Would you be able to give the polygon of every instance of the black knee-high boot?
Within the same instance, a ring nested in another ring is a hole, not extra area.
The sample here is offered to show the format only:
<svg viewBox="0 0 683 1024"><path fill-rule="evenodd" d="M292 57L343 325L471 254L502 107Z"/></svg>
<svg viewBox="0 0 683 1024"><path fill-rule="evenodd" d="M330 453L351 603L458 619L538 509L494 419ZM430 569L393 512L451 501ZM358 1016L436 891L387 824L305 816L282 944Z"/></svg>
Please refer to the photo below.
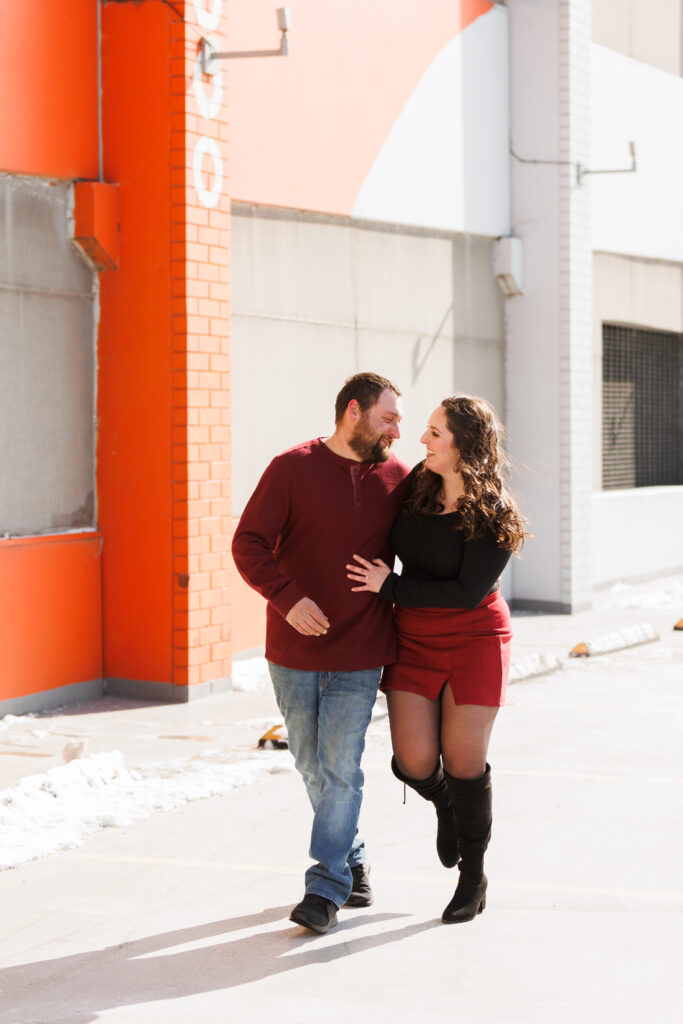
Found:
<svg viewBox="0 0 683 1024"><path fill-rule="evenodd" d="M460 779L443 772L454 811L461 857L459 882L453 897L443 913L442 918L443 923L455 923L469 921L485 909L487 881L484 871L484 855L490 841L492 821L492 798L490 768L488 763L483 775L474 779Z"/></svg>
<svg viewBox="0 0 683 1024"><path fill-rule="evenodd" d="M459 860L458 839L453 811L443 771L440 764L428 779L418 780L405 776L398 767L395 757L392 757L391 767L396 778L415 791L428 801L434 804L437 816L437 853L442 864L449 868L455 866Z"/></svg>

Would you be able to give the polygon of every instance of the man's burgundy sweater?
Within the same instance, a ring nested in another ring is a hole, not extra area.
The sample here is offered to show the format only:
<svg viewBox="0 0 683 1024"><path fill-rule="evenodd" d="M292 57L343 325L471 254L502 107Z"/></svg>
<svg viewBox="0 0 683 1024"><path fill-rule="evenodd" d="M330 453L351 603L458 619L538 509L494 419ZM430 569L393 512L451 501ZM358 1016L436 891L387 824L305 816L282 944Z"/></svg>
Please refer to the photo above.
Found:
<svg viewBox="0 0 683 1024"><path fill-rule="evenodd" d="M232 552L238 570L247 583L267 599L266 659L288 668L317 671L358 670L382 666L396 659L391 605L373 593L353 593L345 569L355 553L370 559L380 557L391 566L394 557L388 542L390 530L407 493L409 468L392 456L384 463L360 463L334 454L320 438L297 446L276 457L268 466L245 509L233 539ZM303 636L285 621L289 610L304 596L314 600L331 623L326 636Z"/></svg>

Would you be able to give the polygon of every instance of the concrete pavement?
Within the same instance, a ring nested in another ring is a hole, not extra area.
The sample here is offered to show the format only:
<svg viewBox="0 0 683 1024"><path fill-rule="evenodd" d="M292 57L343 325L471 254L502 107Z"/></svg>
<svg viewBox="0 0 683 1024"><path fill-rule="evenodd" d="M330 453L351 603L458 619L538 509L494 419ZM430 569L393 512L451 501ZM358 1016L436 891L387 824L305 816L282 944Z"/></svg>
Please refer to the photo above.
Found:
<svg viewBox="0 0 683 1024"><path fill-rule="evenodd" d="M647 620L662 631L660 643L570 664L563 671L513 686L493 732L494 838L486 861L490 884L487 909L474 923L446 928L439 919L457 881L435 858L433 810L412 793L403 807L402 790L388 771L390 744L386 718L379 716L370 727L365 761L366 785L361 824L373 865L374 907L340 912L340 927L319 938L289 923L288 912L301 896L310 814L301 782L294 773L273 774L242 788L130 826L96 833L82 847L0 873L0 1024L85 1024L93 1021L176 1024L194 1019L308 1024L309 1020L395 1022L439 1019L514 1024L679 1022L683 1016L680 959L683 914L680 713L683 682L683 634L671 631L683 609L618 611L599 603L585 616L516 616L514 658L533 652L565 656L575 643ZM258 722L276 713L271 692L228 693L196 704L158 707L113 700L38 722L51 727L38 759L2 744L1 789L27 773L58 763L64 734L89 737L89 752L118 748L132 765L158 758L160 746L176 757L219 741L239 754L255 743Z"/></svg>

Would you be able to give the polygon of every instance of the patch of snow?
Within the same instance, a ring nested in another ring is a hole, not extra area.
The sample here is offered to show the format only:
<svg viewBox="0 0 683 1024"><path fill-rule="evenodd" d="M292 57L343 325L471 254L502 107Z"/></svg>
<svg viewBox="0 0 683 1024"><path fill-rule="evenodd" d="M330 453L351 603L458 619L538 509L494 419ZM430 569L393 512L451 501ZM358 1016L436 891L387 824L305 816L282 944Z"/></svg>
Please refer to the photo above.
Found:
<svg viewBox="0 0 683 1024"><path fill-rule="evenodd" d="M68 762L85 757L89 742L88 738L77 740L71 740L66 743L62 751L62 761Z"/></svg>
<svg viewBox="0 0 683 1024"><path fill-rule="evenodd" d="M22 722L22 717L8 714L1 718L0 719L0 732L8 729Z"/></svg>
<svg viewBox="0 0 683 1024"><path fill-rule="evenodd" d="M245 692L262 692L271 682L266 660L263 656L233 661L232 678L232 686L233 690Z"/></svg>
<svg viewBox="0 0 683 1024"><path fill-rule="evenodd" d="M267 774L294 770L292 760L281 752L257 751L247 760L229 763L199 758L174 760L134 769L127 768L120 750L75 759L43 773L24 778L19 783L0 792L0 871L40 857L82 845L85 836L101 829L124 826L160 811L175 810L192 801L222 795L237 787L249 784Z"/></svg>
<svg viewBox="0 0 683 1024"><path fill-rule="evenodd" d="M645 609L670 610L675 617L683 616L683 579L673 577L637 584L628 584L621 581L614 583L606 592L601 595L602 599L600 603L604 606L620 609Z"/></svg>
<svg viewBox="0 0 683 1024"><path fill-rule="evenodd" d="M269 716L264 718L242 719L235 723L241 729L250 729L264 731L282 722L282 716Z"/></svg>

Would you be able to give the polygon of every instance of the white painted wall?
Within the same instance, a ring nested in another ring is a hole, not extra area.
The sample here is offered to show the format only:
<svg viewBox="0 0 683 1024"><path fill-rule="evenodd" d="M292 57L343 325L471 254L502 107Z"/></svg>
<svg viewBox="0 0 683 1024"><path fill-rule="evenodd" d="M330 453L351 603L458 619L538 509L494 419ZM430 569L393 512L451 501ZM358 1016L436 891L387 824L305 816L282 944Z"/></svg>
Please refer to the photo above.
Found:
<svg viewBox="0 0 683 1024"><path fill-rule="evenodd" d="M512 232L524 241L524 294L506 301L506 390L507 422L512 455L522 469L519 487L522 507L535 535L512 570L515 600L569 611L590 605L590 587L592 421L591 254L587 188L579 188L568 164L587 160L589 140L590 5L587 0L557 0L540 4L531 0L509 0L511 67L511 136L514 152L527 161L557 161L561 166L512 160Z"/></svg>
<svg viewBox="0 0 683 1024"><path fill-rule="evenodd" d="M594 534L593 581L595 585L633 577L642 576L683 569L683 487L658 487L600 492L593 495L593 530Z"/></svg>
<svg viewBox="0 0 683 1024"><path fill-rule="evenodd" d="M591 105L592 127L589 167L596 168L629 167L628 142L632 139L636 144L638 170L635 174L594 175L589 178L592 208L592 245L594 250L683 263L683 104L683 78L639 62L598 45L592 45Z"/></svg>
<svg viewBox="0 0 683 1024"><path fill-rule="evenodd" d="M522 509L530 519L537 539L527 544L522 561L512 563L514 594L530 599L550 602L559 601L560 580L559 483L560 426L558 413L560 401L558 326L559 290L559 221L557 203L559 169L553 166L511 163L512 232L523 240L525 294L506 301L506 384L507 424L512 455L525 466L518 487ZM558 159L558 92L556 82L558 15L555 3L542 7L515 1L510 7L511 63L511 136L514 149L527 158Z"/></svg>
<svg viewBox="0 0 683 1024"><path fill-rule="evenodd" d="M497 6L471 24L444 48L427 70L399 116L363 184L352 212L355 217L385 222L409 224L495 237L509 233L510 217L508 155L509 133L508 73L508 20L506 8Z"/></svg>

